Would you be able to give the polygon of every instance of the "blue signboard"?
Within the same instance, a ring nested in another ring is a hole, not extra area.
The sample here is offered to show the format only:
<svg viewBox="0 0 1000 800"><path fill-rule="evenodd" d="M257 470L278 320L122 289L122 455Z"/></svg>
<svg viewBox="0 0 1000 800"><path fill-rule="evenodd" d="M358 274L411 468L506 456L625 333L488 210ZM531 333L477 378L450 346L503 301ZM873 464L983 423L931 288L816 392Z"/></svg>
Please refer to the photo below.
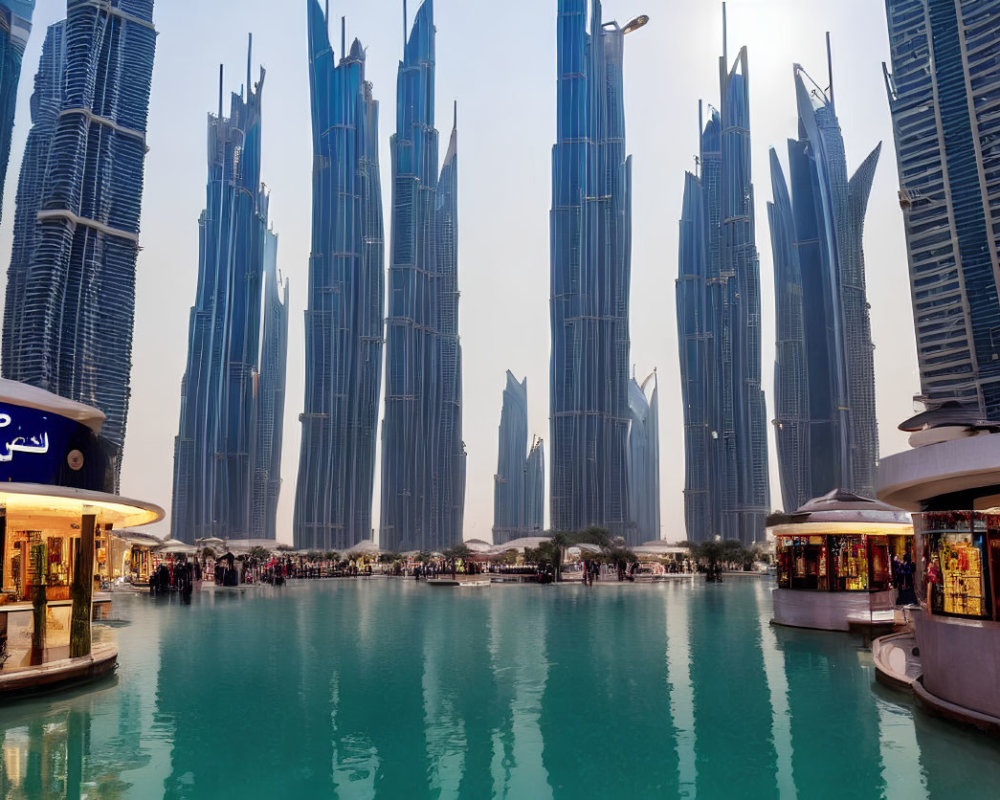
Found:
<svg viewBox="0 0 1000 800"><path fill-rule="evenodd" d="M109 446L88 427L76 421L51 412L0 402L0 481L56 485L100 491L109 491Z"/></svg>

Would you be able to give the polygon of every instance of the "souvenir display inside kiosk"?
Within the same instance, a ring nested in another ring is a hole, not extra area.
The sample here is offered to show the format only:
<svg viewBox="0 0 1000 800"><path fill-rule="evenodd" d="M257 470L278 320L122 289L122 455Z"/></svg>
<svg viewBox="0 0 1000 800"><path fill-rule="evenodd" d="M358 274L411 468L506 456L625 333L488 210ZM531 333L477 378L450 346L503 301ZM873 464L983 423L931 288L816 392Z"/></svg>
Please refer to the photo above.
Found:
<svg viewBox="0 0 1000 800"><path fill-rule="evenodd" d="M957 616L993 619L997 619L996 575L1000 568L1000 508L987 511L954 511L926 512L913 515L917 546L921 555L919 575L921 585L925 585L932 564L936 565L940 580L932 583L931 604L933 613ZM994 574L991 581L991 562Z"/></svg>

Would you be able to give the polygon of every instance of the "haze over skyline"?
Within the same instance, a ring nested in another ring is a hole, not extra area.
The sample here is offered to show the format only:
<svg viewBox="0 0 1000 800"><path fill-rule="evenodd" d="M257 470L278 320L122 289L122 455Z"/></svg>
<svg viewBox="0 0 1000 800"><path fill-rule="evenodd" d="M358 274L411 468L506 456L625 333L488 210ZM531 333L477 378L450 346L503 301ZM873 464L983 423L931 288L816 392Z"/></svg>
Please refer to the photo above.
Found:
<svg viewBox="0 0 1000 800"><path fill-rule="evenodd" d="M271 216L278 235L278 269L291 280L288 368L278 540L289 543L303 409L304 329L310 237L312 157L304 0L285 0L281 14L266 0L170 0L157 5L154 18L159 34L153 78L138 268L131 400L121 492L170 507L172 463L187 342L187 323L198 271L198 217L204 204L205 115L218 109L218 64L224 64L227 93L246 76L246 33L254 34L253 70L265 66L268 90L263 102L263 174L269 182ZM511 0L503 8L453 0L435 0L437 127L447 129L457 99L462 165L459 180L459 286L462 293L460 325L464 358L464 438L469 452L464 537L490 540L501 398L507 368L528 380L528 429L548 440L550 158L555 136L556 4ZM729 52L748 46L753 173L762 292L763 385L773 419L774 302L771 245L766 227L766 202L770 199L768 149L773 145L785 161L785 140L797 134L792 65L800 62L820 84L826 81L825 31L832 32L834 88L851 172L880 140L884 153L875 177L864 238L873 340L882 457L906 448L906 438L895 427L912 409L911 397L919 388L891 123L880 63L889 57L884 6L859 0L833 5L812 0L730 0L727 7ZM718 103L718 59L722 51L722 3L706 2L675 8L658 1L606 0L603 15L622 24L644 12L651 23L628 38L624 64L627 152L633 155L633 217L631 351L638 375L657 367L660 385L661 537L683 540L683 445L674 297L683 172L693 167L698 146L697 102ZM390 175L388 139L393 129L396 71L403 47L403 16L400 2L332 2L331 17L347 16L347 45L357 36L367 49L367 76L381 105L379 134L382 175ZM39 0L23 64L0 236L0 262L9 263L14 195L30 119L29 100L46 26L65 16L65 1ZM773 436L770 449L772 507L780 506ZM380 469L376 468L372 526L379 528ZM390 182L383 178L383 207L389 209ZM330 36L340 58L340 30ZM166 536L169 519L153 531ZM409 0L410 22L419 3Z"/></svg>

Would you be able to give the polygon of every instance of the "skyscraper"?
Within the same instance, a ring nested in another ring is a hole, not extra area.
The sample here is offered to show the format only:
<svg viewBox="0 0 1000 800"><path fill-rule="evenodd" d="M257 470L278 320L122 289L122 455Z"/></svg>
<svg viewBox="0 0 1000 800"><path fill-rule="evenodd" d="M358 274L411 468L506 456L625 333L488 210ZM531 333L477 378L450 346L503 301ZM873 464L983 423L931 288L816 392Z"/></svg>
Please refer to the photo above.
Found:
<svg viewBox="0 0 1000 800"><path fill-rule="evenodd" d="M362 540L370 538L379 392L381 383L384 309L384 237L378 150L378 104L365 77L365 51L356 38L348 53L342 24L341 58L337 64L328 33L328 21L316 0L308 0L309 57L313 142L313 205L308 307L306 313L306 391L294 516L294 541L297 548L343 551Z"/></svg>
<svg viewBox="0 0 1000 800"><path fill-rule="evenodd" d="M69 0L61 34L47 37L48 53L40 68L35 97L59 105L37 110L31 156L46 160L22 167L19 199L34 212L17 226L9 283L21 302L5 309L3 377L25 382L101 409L107 417L102 434L120 451L124 441L129 396L135 285L149 94L156 40L152 18L153 0L113 0L96 4L87 0Z"/></svg>
<svg viewBox="0 0 1000 800"><path fill-rule="evenodd" d="M199 220L199 267L196 299L190 315L188 360L183 380L179 432L175 440L174 477L171 529L172 537L189 542L202 537L239 538L274 538L278 492L287 333L287 284L280 285L276 268L277 237L268 229L268 196L261 182L263 68L258 83L251 83L249 54L245 90L231 96L230 116L224 117L221 69L218 114L208 117L208 174L205 208Z"/></svg>
<svg viewBox="0 0 1000 800"><path fill-rule="evenodd" d="M520 382L507 370L499 430L499 447L497 472L494 476L494 509L493 542L498 545L522 536L536 535L543 529L544 497L544 452L541 438L534 437L528 450L528 431L526 379Z"/></svg>
<svg viewBox="0 0 1000 800"><path fill-rule="evenodd" d="M10 152L10 146L15 114L17 91L20 77L22 57L31 29L31 20L36 0L0 0L0 202L1 204Z"/></svg>
<svg viewBox="0 0 1000 800"><path fill-rule="evenodd" d="M838 488L873 498L878 451L873 359L862 241L864 219L881 145L877 146L850 179L832 88L824 92L798 64L794 66L794 77L799 119L799 139L788 141L789 187L774 149L770 154L773 202L767 204L773 251L778 342L775 369L775 432L784 509L795 510L811 499Z"/></svg>
<svg viewBox="0 0 1000 800"><path fill-rule="evenodd" d="M392 551L441 549L462 542L466 467L465 447L462 438L462 378L458 320L457 245L457 118L439 176L438 169L438 133L434 125L435 29L433 19L433 0L424 0L417 12L398 72L396 132L391 139L393 161L392 226L386 344L387 351L385 416L383 424L381 546Z"/></svg>
<svg viewBox="0 0 1000 800"><path fill-rule="evenodd" d="M534 436L529 450L525 468L525 506L524 529L528 535L540 535L544 530L544 506L545 472L544 445L542 438Z"/></svg>
<svg viewBox="0 0 1000 800"><path fill-rule="evenodd" d="M626 544L639 545L646 541L660 539L660 525L659 444L658 425L658 382L655 370L641 384L634 378L629 381L629 399L630 423L628 445L629 453L629 485L632 522L626 534Z"/></svg>
<svg viewBox="0 0 1000 800"><path fill-rule="evenodd" d="M251 538L276 540L277 536L276 524L277 508L282 480L280 471L282 451L287 362L289 283L281 278L277 270L277 236L269 230L265 233L264 256L264 286L261 331L261 347L257 389L257 410L254 483L253 487L250 530Z"/></svg>
<svg viewBox="0 0 1000 800"><path fill-rule="evenodd" d="M32 126L28 132L15 202L14 230L12 254L7 276L6 296L4 308L1 366L5 377L11 376L15 367L15 350L18 340L16 333L20 326L25 300L25 290L38 227L38 214L53 135L62 105L62 78L64 69L66 20L48 26L30 103Z"/></svg>
<svg viewBox="0 0 1000 800"><path fill-rule="evenodd" d="M698 174L686 173L680 226L679 273L676 298L685 430L685 519L689 540L704 541L715 536L749 543L763 538L769 502L765 400L760 381L761 348L759 267L755 239L754 201L751 174L748 64L746 48L741 49L731 69L725 49L720 61L721 97L720 110L713 109L701 135Z"/></svg>
<svg viewBox="0 0 1000 800"><path fill-rule="evenodd" d="M552 465L550 492L552 530L575 531L596 525L622 535L629 522L628 462L629 300L631 257L631 157L626 154L622 67L625 30L615 22L603 23L600 0L592 0L589 34L587 28L588 0L560 0L558 6L557 81L557 138L552 155L551 266L551 381L550 386Z"/></svg>
<svg viewBox="0 0 1000 800"><path fill-rule="evenodd" d="M1000 268L1000 179L996 176L1000 158L1000 118L995 114L992 99L1000 88L1000 68L992 50L1000 35L1000 0L935 0L886 0L892 70L884 68L892 115L900 186L899 195L905 226L922 395L931 406L954 400L992 420L1000 419L1000 299L996 277Z"/></svg>
<svg viewBox="0 0 1000 800"><path fill-rule="evenodd" d="M493 543L499 544L521 536L525 515L525 471L528 440L527 397L526 378L519 383L511 372L507 370L499 430L499 447L497 471L494 477L494 506Z"/></svg>

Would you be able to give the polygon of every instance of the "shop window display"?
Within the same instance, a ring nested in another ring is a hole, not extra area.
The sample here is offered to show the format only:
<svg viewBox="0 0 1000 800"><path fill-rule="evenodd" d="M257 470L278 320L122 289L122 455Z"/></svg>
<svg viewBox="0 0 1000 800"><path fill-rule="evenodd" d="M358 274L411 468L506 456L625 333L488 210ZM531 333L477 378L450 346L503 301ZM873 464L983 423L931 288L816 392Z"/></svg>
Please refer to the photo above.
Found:
<svg viewBox="0 0 1000 800"><path fill-rule="evenodd" d="M989 545L991 532L1000 533L1000 527L989 521L992 515L979 512L960 511L956 512L930 512L918 515L915 524L922 555L919 578L924 581L932 563L936 563L941 577L940 582L932 584L930 601L932 613L977 618L992 618L995 605L989 598Z"/></svg>
<svg viewBox="0 0 1000 800"><path fill-rule="evenodd" d="M899 536L860 535L817 535L798 537L778 536L778 588L853 592L882 591L894 588L891 563L893 554L907 552L907 537Z"/></svg>

